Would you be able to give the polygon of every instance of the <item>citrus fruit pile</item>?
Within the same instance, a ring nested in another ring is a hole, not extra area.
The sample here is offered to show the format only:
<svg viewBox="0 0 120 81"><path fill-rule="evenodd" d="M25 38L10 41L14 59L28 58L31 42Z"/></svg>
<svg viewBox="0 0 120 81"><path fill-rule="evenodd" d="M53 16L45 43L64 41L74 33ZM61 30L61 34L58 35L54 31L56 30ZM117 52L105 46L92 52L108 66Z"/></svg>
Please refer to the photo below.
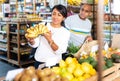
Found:
<svg viewBox="0 0 120 81"><path fill-rule="evenodd" d="M96 70L92 67L92 65L86 62L84 62L81 64L78 62L76 58L68 57L64 60L62 60L59 62L59 66L54 67L50 68L53 69L51 70L58 74L62 76L63 77L65 77L69 79L69 81L82 81L86 79L91 77L92 76L96 74Z"/></svg>

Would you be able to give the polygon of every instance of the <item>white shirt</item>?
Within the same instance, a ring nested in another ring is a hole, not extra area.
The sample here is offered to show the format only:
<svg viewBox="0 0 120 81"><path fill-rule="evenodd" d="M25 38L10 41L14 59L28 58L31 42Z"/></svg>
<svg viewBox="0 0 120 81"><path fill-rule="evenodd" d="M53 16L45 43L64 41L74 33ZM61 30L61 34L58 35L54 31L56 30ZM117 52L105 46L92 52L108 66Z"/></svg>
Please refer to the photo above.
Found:
<svg viewBox="0 0 120 81"><path fill-rule="evenodd" d="M65 23L66 27L70 30L71 34L70 37L70 41L68 42L75 44L73 45L78 46L82 45L86 37L86 36L91 35L91 33L90 35L92 25L90 21L91 20L86 19L84 20L80 19L78 14L74 14L76 15L72 15L66 18Z"/></svg>
<svg viewBox="0 0 120 81"><path fill-rule="evenodd" d="M35 44L33 45L29 45L35 48L36 47L38 47L35 54L35 60L36 60L40 62L49 62L50 61L55 62L55 64L59 62L62 58L62 53L65 53L67 49L68 43L70 37L70 33L67 29L63 28L65 27L55 28L50 25L50 23L47 23L48 30L49 29L52 33L52 38L55 43L59 47L58 50L54 51L53 50L46 39L45 38L44 36L38 35L40 36L35 39Z"/></svg>

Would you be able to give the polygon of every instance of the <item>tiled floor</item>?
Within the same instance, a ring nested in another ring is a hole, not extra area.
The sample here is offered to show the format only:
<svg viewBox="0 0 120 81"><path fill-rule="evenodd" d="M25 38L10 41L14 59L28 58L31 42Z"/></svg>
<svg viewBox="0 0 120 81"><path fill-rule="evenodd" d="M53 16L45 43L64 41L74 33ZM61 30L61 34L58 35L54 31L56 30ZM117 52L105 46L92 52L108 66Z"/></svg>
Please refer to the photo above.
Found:
<svg viewBox="0 0 120 81"><path fill-rule="evenodd" d="M11 63L8 63L8 62L1 59L0 60L0 77L6 76L7 72L10 70L18 69L19 67ZM34 63L30 63L32 64L28 64L21 67L25 68L31 65L32 65L33 67ZM1 55L3 54L0 55L2 57L6 57L4 55L6 54Z"/></svg>
<svg viewBox="0 0 120 81"><path fill-rule="evenodd" d="M10 70L16 69L20 67L18 67L12 64L2 60L0 60L0 77L6 76L7 72Z"/></svg>
<svg viewBox="0 0 120 81"><path fill-rule="evenodd" d="M20 68L17 66L2 60L0 60L0 77L2 77L6 76L8 71ZM35 64L29 64L22 67L25 68L31 65L33 66Z"/></svg>

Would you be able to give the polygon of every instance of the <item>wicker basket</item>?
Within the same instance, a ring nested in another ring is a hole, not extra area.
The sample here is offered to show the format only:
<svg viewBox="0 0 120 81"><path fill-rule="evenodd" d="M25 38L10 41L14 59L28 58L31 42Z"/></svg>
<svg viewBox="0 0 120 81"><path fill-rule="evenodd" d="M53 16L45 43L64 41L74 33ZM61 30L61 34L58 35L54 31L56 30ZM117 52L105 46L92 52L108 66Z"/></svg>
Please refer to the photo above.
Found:
<svg viewBox="0 0 120 81"><path fill-rule="evenodd" d="M98 45L98 41L96 40L95 40L88 42L89 41L85 41L77 53L74 54L74 57L79 58L82 52L87 52L85 53L89 54L93 46Z"/></svg>

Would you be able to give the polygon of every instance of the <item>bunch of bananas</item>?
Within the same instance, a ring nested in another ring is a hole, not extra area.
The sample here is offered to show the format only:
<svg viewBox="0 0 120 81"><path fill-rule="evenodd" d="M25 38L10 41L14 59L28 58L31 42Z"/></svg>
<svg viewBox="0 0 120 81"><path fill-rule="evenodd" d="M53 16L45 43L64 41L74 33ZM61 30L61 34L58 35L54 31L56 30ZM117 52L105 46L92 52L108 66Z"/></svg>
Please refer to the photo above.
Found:
<svg viewBox="0 0 120 81"><path fill-rule="evenodd" d="M34 38L38 37L38 35L46 33L49 31L47 27L46 26L42 24L39 24L34 27L31 27L27 29L27 33L25 35L26 38Z"/></svg>
<svg viewBox="0 0 120 81"><path fill-rule="evenodd" d="M29 22L30 21L41 21L43 19L36 14L27 14L26 16Z"/></svg>
<svg viewBox="0 0 120 81"><path fill-rule="evenodd" d="M69 5L78 6L81 4L82 0L67 0L67 1Z"/></svg>
<svg viewBox="0 0 120 81"><path fill-rule="evenodd" d="M104 5L108 5L109 0L104 0ZM95 0L95 3L98 4L98 0Z"/></svg>
<svg viewBox="0 0 120 81"><path fill-rule="evenodd" d="M6 1L4 0L0 0L0 4L4 3Z"/></svg>

